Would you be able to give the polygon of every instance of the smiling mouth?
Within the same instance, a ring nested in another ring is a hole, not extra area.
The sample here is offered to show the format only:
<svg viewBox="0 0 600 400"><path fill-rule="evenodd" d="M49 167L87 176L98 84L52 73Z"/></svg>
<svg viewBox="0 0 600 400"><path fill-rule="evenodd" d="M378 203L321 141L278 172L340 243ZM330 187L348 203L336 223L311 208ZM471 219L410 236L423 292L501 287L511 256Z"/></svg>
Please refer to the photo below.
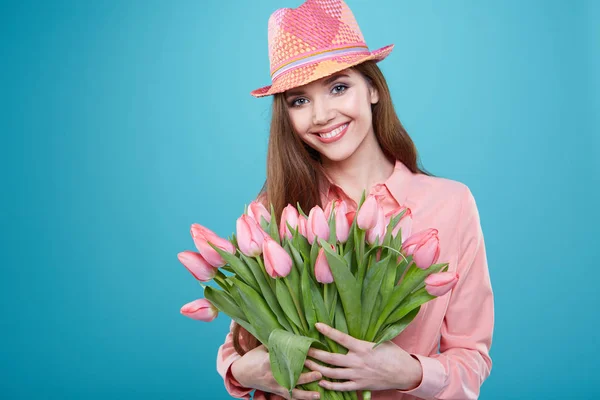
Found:
<svg viewBox="0 0 600 400"><path fill-rule="evenodd" d="M348 125L348 123L346 123L326 133L317 133L320 137L326 139L330 139L335 137L341 134Z"/></svg>

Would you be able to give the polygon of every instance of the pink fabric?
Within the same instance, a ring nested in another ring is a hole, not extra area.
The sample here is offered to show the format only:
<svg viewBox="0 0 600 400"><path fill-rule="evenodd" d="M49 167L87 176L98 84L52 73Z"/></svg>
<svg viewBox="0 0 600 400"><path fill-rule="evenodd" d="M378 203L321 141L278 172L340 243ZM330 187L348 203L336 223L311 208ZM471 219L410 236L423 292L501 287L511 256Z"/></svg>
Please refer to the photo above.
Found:
<svg viewBox="0 0 600 400"><path fill-rule="evenodd" d="M414 390L402 391L398 390L372 391L372 400L447 399L478 399L481 385L491 372L492 363L489 353L491 347L494 323L494 301L488 268L483 234L475 200L470 190L465 184L445 178L414 174L401 162L397 161L392 175L384 182L374 186L369 192L383 197L385 213L400 205L409 206L413 215L413 233L428 228L438 228L441 251L438 262L449 262L449 271L457 271L460 276L459 284L447 294L423 305L418 315L405 331L392 340L396 344L417 358L423 367L423 380ZM239 356L233 348L231 332L218 352L217 369L224 378L227 391L234 397L248 399L251 390L234 384L229 373L230 366ZM341 188L330 182L325 183L322 195L323 204L332 199L341 198L347 201L349 211L356 209L356 203L347 197ZM278 400L282 397L260 392L257 399Z"/></svg>

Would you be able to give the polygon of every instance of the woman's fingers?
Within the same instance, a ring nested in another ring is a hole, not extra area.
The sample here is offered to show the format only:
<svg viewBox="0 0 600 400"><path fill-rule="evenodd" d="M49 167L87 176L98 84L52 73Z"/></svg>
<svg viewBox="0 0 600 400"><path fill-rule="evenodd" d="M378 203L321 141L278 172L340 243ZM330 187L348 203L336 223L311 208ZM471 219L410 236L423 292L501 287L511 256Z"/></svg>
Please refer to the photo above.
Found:
<svg viewBox="0 0 600 400"><path fill-rule="evenodd" d="M320 372L316 371L310 371L312 372L308 372L301 374L298 380L297 384L299 385L316 381L322 378L322 374Z"/></svg>
<svg viewBox="0 0 600 400"><path fill-rule="evenodd" d="M298 389L294 389L292 392L292 396L293 400L309 400L320 399L320 395L319 392L307 391L302 390ZM288 394L286 398L289 398L289 394Z"/></svg>

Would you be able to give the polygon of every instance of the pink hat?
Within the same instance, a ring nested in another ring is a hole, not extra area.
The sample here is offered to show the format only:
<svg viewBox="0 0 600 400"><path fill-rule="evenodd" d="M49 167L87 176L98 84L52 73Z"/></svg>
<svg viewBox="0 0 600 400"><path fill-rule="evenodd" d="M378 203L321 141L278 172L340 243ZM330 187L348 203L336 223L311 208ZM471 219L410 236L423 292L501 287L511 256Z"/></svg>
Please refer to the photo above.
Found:
<svg viewBox="0 0 600 400"><path fill-rule="evenodd" d="M373 51L369 50L351 10L342 0L308 0L297 8L284 8L276 10L271 16L268 23L268 37L270 68L272 84L252 91L252 96L259 97L280 93L295 87L301 86L368 60L381 61L390 54L394 46L393 44Z"/></svg>

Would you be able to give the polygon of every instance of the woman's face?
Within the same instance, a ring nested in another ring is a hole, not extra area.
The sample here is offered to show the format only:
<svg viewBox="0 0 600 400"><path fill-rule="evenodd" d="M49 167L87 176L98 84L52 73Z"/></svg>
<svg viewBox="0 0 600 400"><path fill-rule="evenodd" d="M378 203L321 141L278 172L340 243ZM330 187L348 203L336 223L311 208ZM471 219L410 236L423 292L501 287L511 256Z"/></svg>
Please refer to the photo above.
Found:
<svg viewBox="0 0 600 400"><path fill-rule="evenodd" d="M295 131L305 143L320 153L323 157L332 161L342 161L353 155L368 135L373 134L371 106L379 101L378 93L358 71L347 69L333 75L294 89L285 92L285 99L292 124Z"/></svg>

